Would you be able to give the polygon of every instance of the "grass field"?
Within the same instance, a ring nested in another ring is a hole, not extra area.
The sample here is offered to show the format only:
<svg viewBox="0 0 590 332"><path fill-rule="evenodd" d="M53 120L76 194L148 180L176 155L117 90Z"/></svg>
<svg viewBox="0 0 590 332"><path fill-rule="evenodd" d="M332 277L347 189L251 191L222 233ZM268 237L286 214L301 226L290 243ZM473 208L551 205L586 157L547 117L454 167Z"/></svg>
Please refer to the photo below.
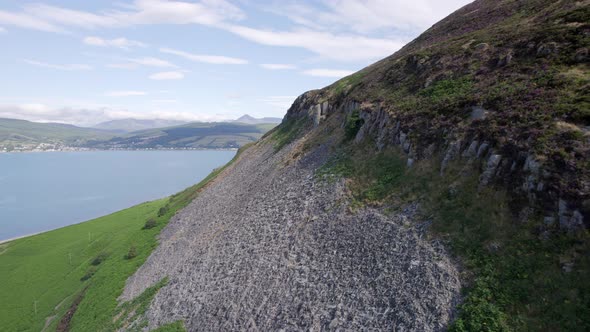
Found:
<svg viewBox="0 0 590 332"><path fill-rule="evenodd" d="M113 331L122 323L114 317L122 310L117 300L129 276L137 270L157 245L157 235L175 213L192 201L204 186L239 156L242 148L230 163L216 170L198 184L170 197L142 204L93 220L33 236L12 241L0 245L0 331L49 331L62 330L67 325L70 331ZM182 331L182 322L177 322L161 329L161 331ZM155 219L155 226L151 228L144 227L149 219ZM146 297L147 305L152 297Z"/></svg>

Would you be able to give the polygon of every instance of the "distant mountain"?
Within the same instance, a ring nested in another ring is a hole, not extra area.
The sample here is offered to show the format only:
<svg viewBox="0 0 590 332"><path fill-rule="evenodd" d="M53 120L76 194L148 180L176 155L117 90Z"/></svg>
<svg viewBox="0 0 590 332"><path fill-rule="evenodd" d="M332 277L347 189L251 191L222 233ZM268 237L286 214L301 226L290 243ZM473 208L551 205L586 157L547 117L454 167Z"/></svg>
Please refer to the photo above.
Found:
<svg viewBox="0 0 590 332"><path fill-rule="evenodd" d="M271 123L278 124L282 122L282 118L270 117L259 118L255 118L247 114L231 122L250 124L256 124Z"/></svg>
<svg viewBox="0 0 590 332"><path fill-rule="evenodd" d="M103 122L92 127L96 129L106 130L114 132L123 133L137 131L141 130L175 126L187 123L186 121L173 120L157 119L140 119L129 118L125 119L114 120Z"/></svg>
<svg viewBox="0 0 590 332"><path fill-rule="evenodd" d="M113 134L102 130L78 127L73 125L57 123L38 123L24 120L0 118L0 150L29 150L37 148L49 149L64 145L69 146L77 146L85 143L91 140L102 140L111 138Z"/></svg>
<svg viewBox="0 0 590 332"><path fill-rule="evenodd" d="M232 123L223 122L219 123L213 123L196 122L177 126L144 130L117 136L107 140L90 142L86 147L97 149L201 149L236 148L257 140L268 131L276 126L273 124L254 124Z"/></svg>

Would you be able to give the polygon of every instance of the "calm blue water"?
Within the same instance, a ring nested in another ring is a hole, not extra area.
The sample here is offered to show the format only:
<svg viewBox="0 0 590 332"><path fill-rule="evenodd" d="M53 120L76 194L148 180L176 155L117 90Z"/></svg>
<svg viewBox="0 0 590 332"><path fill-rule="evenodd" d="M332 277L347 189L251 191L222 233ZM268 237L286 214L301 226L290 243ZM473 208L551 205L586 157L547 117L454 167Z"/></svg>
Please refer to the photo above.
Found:
<svg viewBox="0 0 590 332"><path fill-rule="evenodd" d="M234 156L235 151L101 151L97 152L64 152L0 154L0 240L53 229L98 217L136 204L170 195L198 182L206 176L215 168L223 165Z"/></svg>

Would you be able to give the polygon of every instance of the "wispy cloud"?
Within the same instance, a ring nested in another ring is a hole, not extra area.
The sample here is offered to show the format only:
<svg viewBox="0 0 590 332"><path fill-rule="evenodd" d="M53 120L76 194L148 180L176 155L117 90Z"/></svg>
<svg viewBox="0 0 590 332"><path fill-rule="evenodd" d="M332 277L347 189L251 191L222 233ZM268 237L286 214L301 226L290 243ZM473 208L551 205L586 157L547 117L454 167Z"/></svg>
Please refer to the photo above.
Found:
<svg viewBox="0 0 590 332"><path fill-rule="evenodd" d="M122 69L133 69L137 68L141 66L163 68L179 68L175 64L163 59L152 57L144 57L142 58L132 58L122 59L122 61L118 63L107 64L106 66L109 68Z"/></svg>
<svg viewBox="0 0 590 332"><path fill-rule="evenodd" d="M306 29L301 29L290 31L282 31L255 29L243 26L233 25L229 26L225 26L225 29L243 38L263 45L295 47L303 48L324 58L328 59L344 61L352 61L373 59L377 59L391 54L399 49L404 45L404 41L389 39L373 38L356 35L346 35L317 31Z"/></svg>
<svg viewBox="0 0 590 332"><path fill-rule="evenodd" d="M167 48L161 48L159 52L175 55L186 59L191 61L198 62L213 64L236 64L234 65L243 64L247 64L248 62L247 60L238 58L223 56L215 55L211 55L195 54L173 49Z"/></svg>
<svg viewBox="0 0 590 332"><path fill-rule="evenodd" d="M312 69L303 71L302 73L309 76L322 77L340 78L343 77L350 75L354 73L354 71L347 70L327 69L320 68L318 69Z"/></svg>
<svg viewBox="0 0 590 332"><path fill-rule="evenodd" d="M64 32L64 30L58 26L36 18L30 15L21 13L16 13L4 11L0 11L0 24L14 26L20 28L31 29L49 32Z"/></svg>
<svg viewBox="0 0 590 332"><path fill-rule="evenodd" d="M23 61L28 64L40 67L67 71L76 71L89 70L93 69L90 65L84 64L52 64L44 62L33 60L28 59L24 59Z"/></svg>
<svg viewBox="0 0 590 332"><path fill-rule="evenodd" d="M86 107L53 107L43 104L32 103L28 104L4 104L0 105L0 117L26 120L40 122L55 122L66 123L83 126L90 126L101 122L118 119L134 118L137 119L158 119L188 121L214 121L227 120L229 117L215 114L197 114L189 112L183 112L167 110L158 110L146 112L136 112L118 108L94 106Z"/></svg>
<svg viewBox="0 0 590 332"><path fill-rule="evenodd" d="M136 0L123 10L114 10L97 13L70 9L44 4L30 4L24 5L21 12L12 12L0 11L0 24L9 25L25 28L51 32L62 32L70 28L94 29L108 27L120 27L150 24L191 24L214 25L228 20L235 21L242 19L245 15L239 8L223 0L204 0L195 3L180 1L154 0Z"/></svg>
<svg viewBox="0 0 590 332"><path fill-rule="evenodd" d="M141 42L127 39L122 37L113 39L105 39L100 37L92 36L88 36L83 39L83 42L88 45L102 47L113 47L123 49L129 49L133 47L146 47L147 45Z"/></svg>
<svg viewBox="0 0 590 332"><path fill-rule="evenodd" d="M178 100L174 99L154 99L156 100L152 100L152 102L157 103L178 103Z"/></svg>
<svg viewBox="0 0 590 332"><path fill-rule="evenodd" d="M184 74L182 72L176 71L170 71L166 72L161 72L150 75L149 78L153 80L179 80L184 78Z"/></svg>
<svg viewBox="0 0 590 332"><path fill-rule="evenodd" d="M290 64L260 64L260 67L271 70L281 70L294 69L298 68L294 65Z"/></svg>
<svg viewBox="0 0 590 332"><path fill-rule="evenodd" d="M110 97L119 97L138 96L142 96L147 95L147 92L143 91L139 91L128 90L124 91L113 91L107 92L103 95Z"/></svg>
<svg viewBox="0 0 590 332"><path fill-rule="evenodd" d="M315 30L332 31L346 31L358 33L368 33L378 31L393 30L404 31L423 30L453 11L472 1L470 0L420 0L416 1L398 0L326 0L321 2L321 6L314 6L302 2L290 1L280 2L266 10L279 15L288 17L292 22Z"/></svg>
<svg viewBox="0 0 590 332"><path fill-rule="evenodd" d="M269 96L259 100L264 103L272 106L281 110L287 110L292 104L296 97L294 96Z"/></svg>
<svg viewBox="0 0 590 332"><path fill-rule="evenodd" d="M0 33L5 33L6 31L6 29L2 27L0 27Z"/></svg>

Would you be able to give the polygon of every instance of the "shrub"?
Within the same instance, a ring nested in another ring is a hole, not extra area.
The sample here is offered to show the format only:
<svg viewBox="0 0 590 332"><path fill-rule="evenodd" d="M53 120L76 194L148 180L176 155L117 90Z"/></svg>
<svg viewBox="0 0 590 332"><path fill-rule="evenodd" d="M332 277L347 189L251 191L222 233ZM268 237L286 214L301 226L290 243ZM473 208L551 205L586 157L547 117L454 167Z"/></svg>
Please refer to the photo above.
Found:
<svg viewBox="0 0 590 332"><path fill-rule="evenodd" d="M101 252L91 261L91 265L95 266L99 265L108 257L108 253L104 252Z"/></svg>
<svg viewBox="0 0 590 332"><path fill-rule="evenodd" d="M157 223L155 219L153 218L149 218L151 219L148 219L143 227L143 229L149 229L153 228L157 226Z"/></svg>
<svg viewBox="0 0 590 332"><path fill-rule="evenodd" d="M158 217L161 217L165 215L169 210L169 209L168 205L164 205L166 206L161 207L158 212Z"/></svg>
<svg viewBox="0 0 590 332"><path fill-rule="evenodd" d="M361 127L364 123L364 119L360 118L360 114L358 110L353 110L346 120L345 127L345 140L350 140L356 137L357 134Z"/></svg>
<svg viewBox="0 0 590 332"><path fill-rule="evenodd" d="M95 266L91 266L85 274L80 280L81 281L85 281L89 279L96 273L97 269Z"/></svg>
<svg viewBox="0 0 590 332"><path fill-rule="evenodd" d="M133 244L129 249L128 253L125 255L125 259L132 259L136 257L137 255L137 250L135 246Z"/></svg>

